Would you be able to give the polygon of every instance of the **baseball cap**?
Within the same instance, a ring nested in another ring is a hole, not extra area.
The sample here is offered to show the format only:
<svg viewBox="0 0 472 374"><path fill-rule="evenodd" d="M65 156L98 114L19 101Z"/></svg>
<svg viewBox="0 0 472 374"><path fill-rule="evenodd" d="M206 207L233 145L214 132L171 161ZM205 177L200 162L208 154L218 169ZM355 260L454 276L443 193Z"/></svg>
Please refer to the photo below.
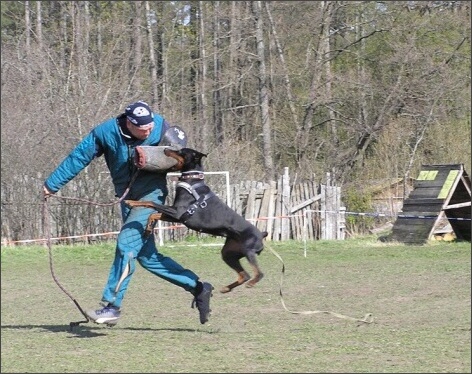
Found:
<svg viewBox="0 0 472 374"><path fill-rule="evenodd" d="M130 122L137 126L144 126L149 124L153 122L153 117L154 117L153 113L151 109L147 103L143 101L139 101L129 105L125 110L125 114Z"/></svg>

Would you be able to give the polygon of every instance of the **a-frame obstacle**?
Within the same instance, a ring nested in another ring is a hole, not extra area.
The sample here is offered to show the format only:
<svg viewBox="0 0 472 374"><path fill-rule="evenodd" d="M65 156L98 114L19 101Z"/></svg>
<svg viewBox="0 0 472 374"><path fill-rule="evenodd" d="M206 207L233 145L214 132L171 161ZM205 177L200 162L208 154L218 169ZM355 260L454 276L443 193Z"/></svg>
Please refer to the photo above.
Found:
<svg viewBox="0 0 472 374"><path fill-rule="evenodd" d="M471 181L464 169L463 164L451 164L447 165L423 165L418 177L415 181L413 190L404 202L402 212L398 215L388 239L409 244L424 244L433 234L436 224L444 219L448 220L458 240L471 241Z"/></svg>

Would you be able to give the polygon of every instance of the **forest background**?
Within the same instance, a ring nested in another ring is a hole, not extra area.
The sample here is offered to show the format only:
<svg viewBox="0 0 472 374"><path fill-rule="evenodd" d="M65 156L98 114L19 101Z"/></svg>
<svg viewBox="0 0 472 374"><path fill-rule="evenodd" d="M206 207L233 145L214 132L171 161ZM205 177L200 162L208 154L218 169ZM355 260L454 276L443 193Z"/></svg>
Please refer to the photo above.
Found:
<svg viewBox="0 0 472 374"><path fill-rule="evenodd" d="M121 113L130 102L143 99L170 122L184 128L189 137L189 146L209 154L204 163L207 171L229 171L233 183L243 180L272 181L288 166L294 179L321 180L327 171L341 188L347 209L356 210L351 205L368 198L365 187L375 180L394 180L416 176L422 164L463 163L467 172L471 171L470 72L470 3L463 1L95 1L1 1L1 197L2 241L42 237L41 186L48 175L68 153L95 125ZM104 202L115 199L104 161L93 163L61 191L64 195ZM94 209L70 211L58 209L55 221L92 231L117 230L116 220L98 220Z"/></svg>

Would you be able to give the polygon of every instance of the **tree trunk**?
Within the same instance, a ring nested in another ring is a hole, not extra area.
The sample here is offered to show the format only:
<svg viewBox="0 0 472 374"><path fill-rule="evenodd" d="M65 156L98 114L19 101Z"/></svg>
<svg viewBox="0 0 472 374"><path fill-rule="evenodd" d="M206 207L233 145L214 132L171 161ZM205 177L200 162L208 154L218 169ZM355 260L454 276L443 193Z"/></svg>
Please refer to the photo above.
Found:
<svg viewBox="0 0 472 374"><path fill-rule="evenodd" d="M213 33L213 66L214 76L213 97L213 120L215 128L216 145L221 145L224 139L224 135L222 119L221 94L220 87L222 86L221 77L220 54L220 23L219 15L220 9L220 1L216 1L214 2Z"/></svg>
<svg viewBox="0 0 472 374"><path fill-rule="evenodd" d="M37 12L36 19L36 38L40 52L41 51L43 50L43 44L42 23L41 2L42 1L36 1L36 14Z"/></svg>
<svg viewBox="0 0 472 374"><path fill-rule="evenodd" d="M276 30L276 26L273 20L270 8L270 2L264 2L265 7L271 27L272 33L276 47L277 53L281 63L281 67L283 72L283 79L288 99L288 103L292 117L292 119L294 126L298 126L298 118L294 97L292 93L290 78L288 72L283 50L279 40L278 35Z"/></svg>
<svg viewBox="0 0 472 374"><path fill-rule="evenodd" d="M263 35L263 24L261 11L262 7L262 1L255 1L253 4L253 10L256 23L256 37L258 62L259 98L259 102L262 128L264 169L265 169L265 180L268 181L273 180L275 177L272 155L271 135L272 136L271 122L269 112L269 91L267 85L266 58L265 57L265 45Z"/></svg>
<svg viewBox="0 0 472 374"><path fill-rule="evenodd" d="M200 107L201 133L201 137L202 149L206 150L210 149L213 137L210 132L208 106L207 92L208 82L208 66L206 46L206 40L205 23L207 12L206 1L199 1L199 49L200 53L199 66L199 85Z"/></svg>
<svg viewBox="0 0 472 374"><path fill-rule="evenodd" d="M134 26L132 29L133 31L132 50L133 48L133 64L130 70L130 88L133 92L137 92L141 87L141 83L142 76L140 73L142 65L142 36L141 28L143 16L143 6L142 1L134 1L135 11L135 16L133 20ZM148 20L147 19L147 15L148 14L144 14L144 19ZM146 13L149 11L146 8Z"/></svg>
<svg viewBox="0 0 472 374"><path fill-rule="evenodd" d="M150 8L149 1L145 1L146 17L146 28L148 39L149 53L150 65L151 77L151 81L152 101L151 106L155 111L159 111L158 92L157 67L156 60L154 52L154 45L151 20L150 15Z"/></svg>
<svg viewBox="0 0 472 374"><path fill-rule="evenodd" d="M31 34L32 30L31 23L31 14L30 3L29 1L25 1L25 44L26 54L27 58L30 58L31 54Z"/></svg>

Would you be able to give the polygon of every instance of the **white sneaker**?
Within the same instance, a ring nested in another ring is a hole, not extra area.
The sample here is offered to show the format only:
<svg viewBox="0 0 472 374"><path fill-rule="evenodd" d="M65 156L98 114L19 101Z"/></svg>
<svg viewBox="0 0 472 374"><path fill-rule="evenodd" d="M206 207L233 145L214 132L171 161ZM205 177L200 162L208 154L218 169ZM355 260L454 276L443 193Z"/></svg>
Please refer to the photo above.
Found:
<svg viewBox="0 0 472 374"><path fill-rule="evenodd" d="M121 312L119 308L109 305L102 308L103 309L99 309L92 311L87 311L86 313L89 318L94 322L98 324L104 324L115 325L118 321L120 317Z"/></svg>

